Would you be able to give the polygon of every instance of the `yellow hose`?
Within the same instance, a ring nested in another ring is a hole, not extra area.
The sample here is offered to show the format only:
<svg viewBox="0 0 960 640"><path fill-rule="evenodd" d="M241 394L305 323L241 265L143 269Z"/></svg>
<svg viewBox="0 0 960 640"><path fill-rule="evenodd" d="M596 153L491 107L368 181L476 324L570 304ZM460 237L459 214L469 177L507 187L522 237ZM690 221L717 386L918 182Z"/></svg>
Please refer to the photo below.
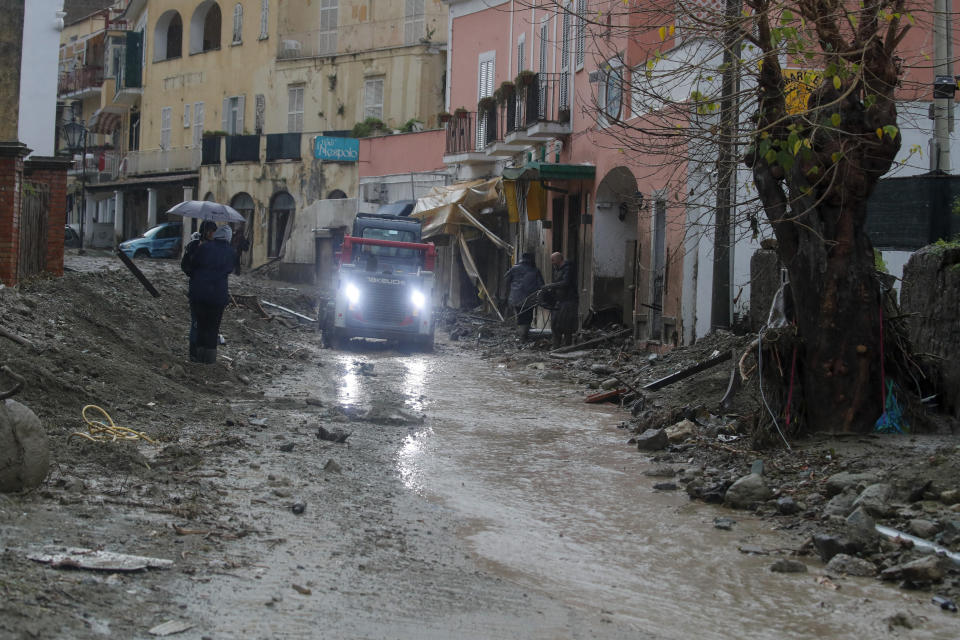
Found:
<svg viewBox="0 0 960 640"><path fill-rule="evenodd" d="M134 440L141 439L153 444L159 444L144 433L116 425L106 411L97 405L85 405L80 413L88 426L88 432L74 432L69 436L68 440L74 436L87 439L96 442L114 442L118 440ZM86 416L88 409L94 409L100 412L106 419L107 423L97 420L92 420Z"/></svg>

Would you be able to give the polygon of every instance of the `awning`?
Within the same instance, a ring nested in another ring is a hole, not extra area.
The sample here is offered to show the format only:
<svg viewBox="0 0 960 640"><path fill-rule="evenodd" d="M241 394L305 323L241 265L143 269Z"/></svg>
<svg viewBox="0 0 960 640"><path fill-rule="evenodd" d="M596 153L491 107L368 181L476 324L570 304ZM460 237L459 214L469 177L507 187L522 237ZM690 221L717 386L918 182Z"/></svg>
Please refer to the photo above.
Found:
<svg viewBox="0 0 960 640"><path fill-rule="evenodd" d="M91 117L87 128L91 133L106 134L111 134L120 126L122 117L126 109L110 106L96 110Z"/></svg>
<svg viewBox="0 0 960 640"><path fill-rule="evenodd" d="M502 178L509 180L590 180L595 179L596 167L592 165L537 162L530 162L521 167L507 168L502 171Z"/></svg>

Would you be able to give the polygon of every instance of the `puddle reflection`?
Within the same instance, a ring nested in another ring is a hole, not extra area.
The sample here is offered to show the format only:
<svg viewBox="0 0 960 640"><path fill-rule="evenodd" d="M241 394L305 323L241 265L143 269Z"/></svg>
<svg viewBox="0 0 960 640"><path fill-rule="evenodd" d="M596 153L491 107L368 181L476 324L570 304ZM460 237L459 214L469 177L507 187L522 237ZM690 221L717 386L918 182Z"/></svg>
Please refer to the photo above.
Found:
<svg viewBox="0 0 960 640"><path fill-rule="evenodd" d="M420 494L423 490L423 458L434 432L432 428L426 428L407 436L397 453L397 468L401 480L406 487Z"/></svg>
<svg viewBox="0 0 960 640"><path fill-rule="evenodd" d="M406 371L403 382L403 387L406 398L404 405L415 412L422 412L424 408L423 400L424 396L427 370L427 362L426 358L420 357L410 357L403 361Z"/></svg>
<svg viewBox="0 0 960 640"><path fill-rule="evenodd" d="M337 364L342 368L343 374L340 378L337 390L337 397L338 401L341 406L351 406L358 402L360 392L360 377L355 366L356 358L348 355L337 355Z"/></svg>

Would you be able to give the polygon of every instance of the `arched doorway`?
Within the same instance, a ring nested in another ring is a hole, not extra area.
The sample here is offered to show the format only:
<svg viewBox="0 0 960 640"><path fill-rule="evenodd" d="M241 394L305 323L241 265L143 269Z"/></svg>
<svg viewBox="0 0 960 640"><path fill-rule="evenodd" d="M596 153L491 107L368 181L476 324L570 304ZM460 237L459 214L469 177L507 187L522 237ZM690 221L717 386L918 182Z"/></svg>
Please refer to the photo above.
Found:
<svg viewBox="0 0 960 640"><path fill-rule="evenodd" d="M191 54L220 49L222 15L219 5L212 0L207 0L198 5L191 18L190 25L190 33L189 50Z"/></svg>
<svg viewBox="0 0 960 640"><path fill-rule="evenodd" d="M245 223L232 223L233 231L233 245L238 257L238 266L250 267L252 258L252 253L251 249L254 243L253 235L255 226L254 219L255 204L251 196L244 192L240 192L231 199L231 206L245 218Z"/></svg>
<svg viewBox="0 0 960 640"><path fill-rule="evenodd" d="M268 224L267 258L277 258L280 254L287 227L295 210L295 203L293 197L287 192L283 191L274 195L271 203Z"/></svg>
<svg viewBox="0 0 960 640"><path fill-rule="evenodd" d="M637 182L630 170L624 167L616 167L607 173L597 188L593 226L593 277L591 311L598 322L616 322L632 326L639 253L638 244L638 207Z"/></svg>
<svg viewBox="0 0 960 640"><path fill-rule="evenodd" d="M182 20L178 12L171 10L162 14L155 25L153 42L154 50L153 61L155 62L182 57L182 35L183 29Z"/></svg>
<svg viewBox="0 0 960 640"><path fill-rule="evenodd" d="M347 196L345 192L339 189L335 189L328 194L327 199L345 199Z"/></svg>

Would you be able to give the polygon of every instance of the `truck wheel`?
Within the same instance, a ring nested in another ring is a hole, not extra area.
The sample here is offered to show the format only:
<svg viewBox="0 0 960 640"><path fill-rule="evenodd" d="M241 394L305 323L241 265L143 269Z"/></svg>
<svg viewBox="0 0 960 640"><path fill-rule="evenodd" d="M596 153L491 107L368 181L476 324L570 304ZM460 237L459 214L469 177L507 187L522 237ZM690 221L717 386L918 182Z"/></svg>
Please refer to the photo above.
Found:
<svg viewBox="0 0 960 640"><path fill-rule="evenodd" d="M431 334L425 336L421 336L419 340L418 346L420 351L425 353L429 353L433 352L434 348L434 336L431 332Z"/></svg>

